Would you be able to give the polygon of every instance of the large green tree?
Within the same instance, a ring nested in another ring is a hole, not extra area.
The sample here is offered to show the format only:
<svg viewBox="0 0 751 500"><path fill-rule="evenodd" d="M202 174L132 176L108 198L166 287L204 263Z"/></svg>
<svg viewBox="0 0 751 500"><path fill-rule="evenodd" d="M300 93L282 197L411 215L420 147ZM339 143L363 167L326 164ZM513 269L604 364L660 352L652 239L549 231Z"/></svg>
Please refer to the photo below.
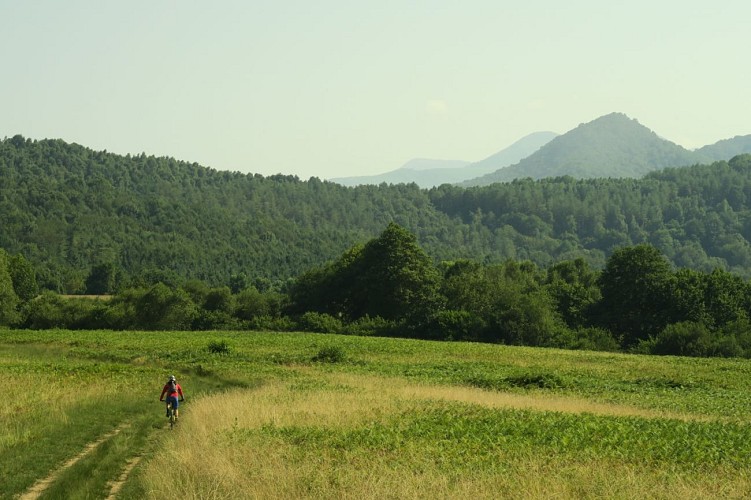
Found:
<svg viewBox="0 0 751 500"><path fill-rule="evenodd" d="M361 293L360 316L366 315L382 317L388 319L401 319L409 316L429 313L431 309L439 305L438 289L439 285L439 274L429 257L418 244L414 235L402 227L394 223L390 223L380 236L366 244L363 250L361 260L355 264L359 271L356 281L356 290Z"/></svg>
<svg viewBox="0 0 751 500"><path fill-rule="evenodd" d="M354 320L366 316L395 320L424 316L440 305L440 299L438 293L439 273L426 253L419 246L414 235L396 223L390 223L378 238L371 240L363 246L355 246L330 265L303 274L296 282L291 292L292 310L299 313L310 310L335 315L342 315Z"/></svg>
<svg viewBox="0 0 751 500"><path fill-rule="evenodd" d="M617 249L608 260L599 280L602 298L598 305L600 322L611 331L622 336L623 345L630 346L657 334L669 323L671 312L670 292L673 276L670 264L660 251L651 245L645 244Z"/></svg>
<svg viewBox="0 0 751 500"><path fill-rule="evenodd" d="M557 309L568 326L572 328L579 328L587 326L593 305L601 298L600 290L597 284L598 274L592 270L584 259L579 258L572 261L565 261L557 263L547 270L546 285L549 293L555 302Z"/></svg>

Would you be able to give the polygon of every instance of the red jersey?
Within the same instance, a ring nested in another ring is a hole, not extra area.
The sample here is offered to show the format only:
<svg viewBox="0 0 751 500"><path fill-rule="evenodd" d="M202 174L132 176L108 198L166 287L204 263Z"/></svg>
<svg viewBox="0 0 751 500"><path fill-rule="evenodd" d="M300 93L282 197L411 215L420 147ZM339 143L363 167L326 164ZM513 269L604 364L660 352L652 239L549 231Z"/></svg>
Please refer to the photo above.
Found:
<svg viewBox="0 0 751 500"><path fill-rule="evenodd" d="M173 396L178 396L178 393L181 398L185 397L183 395L182 389L179 383L176 383L174 389L171 388L171 384L167 383L164 387L160 396L160 402L164 397L166 393L168 397Z"/></svg>

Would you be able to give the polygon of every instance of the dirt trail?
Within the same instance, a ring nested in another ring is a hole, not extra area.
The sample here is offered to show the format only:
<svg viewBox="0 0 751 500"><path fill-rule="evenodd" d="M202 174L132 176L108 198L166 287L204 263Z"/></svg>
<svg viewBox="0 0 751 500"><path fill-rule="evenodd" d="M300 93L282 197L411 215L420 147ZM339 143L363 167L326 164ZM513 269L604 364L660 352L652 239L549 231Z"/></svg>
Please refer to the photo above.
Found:
<svg viewBox="0 0 751 500"><path fill-rule="evenodd" d="M38 481L18 498L21 500L34 500L40 497L43 492L64 472L93 451L101 444L113 437L127 427L127 424L123 424L112 431L102 436L95 441L88 443L80 453L66 462L60 467L45 478Z"/></svg>
<svg viewBox="0 0 751 500"><path fill-rule="evenodd" d="M143 457L138 455L133 457L127 462L125 467L120 475L116 480L109 483L110 491L107 500L114 500L124 485L134 467L140 462Z"/></svg>

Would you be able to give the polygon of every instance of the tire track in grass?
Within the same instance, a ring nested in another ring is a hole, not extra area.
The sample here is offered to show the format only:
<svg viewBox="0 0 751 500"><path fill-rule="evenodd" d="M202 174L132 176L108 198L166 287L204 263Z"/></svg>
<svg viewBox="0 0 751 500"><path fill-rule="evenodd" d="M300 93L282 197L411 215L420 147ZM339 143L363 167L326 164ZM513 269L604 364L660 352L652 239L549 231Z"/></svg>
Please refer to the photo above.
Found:
<svg viewBox="0 0 751 500"><path fill-rule="evenodd" d="M87 456L103 443L120 433L124 429L130 425L126 423L116 428L112 431L102 436L98 439L87 444L81 452L67 461L60 467L55 470L45 478L38 481L24 493L18 497L21 500L35 500L40 497L55 480L64 472L73 466L79 461Z"/></svg>
<svg viewBox="0 0 751 500"><path fill-rule="evenodd" d="M137 455L128 460L119 477L115 480L107 484L110 489L110 491L106 499L109 500L115 500L118 494L124 486L132 470L139 464L143 457L142 455Z"/></svg>

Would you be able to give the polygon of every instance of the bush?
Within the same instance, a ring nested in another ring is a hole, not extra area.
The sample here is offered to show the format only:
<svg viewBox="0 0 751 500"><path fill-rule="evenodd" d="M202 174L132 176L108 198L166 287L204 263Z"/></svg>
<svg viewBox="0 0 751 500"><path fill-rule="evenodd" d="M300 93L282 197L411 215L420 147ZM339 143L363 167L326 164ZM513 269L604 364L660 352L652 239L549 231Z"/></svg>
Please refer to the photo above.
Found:
<svg viewBox="0 0 751 500"><path fill-rule="evenodd" d="M301 330L309 332L326 333L338 333L342 328L342 322L338 319L325 313L311 312L307 312L301 316L298 322L298 325Z"/></svg>
<svg viewBox="0 0 751 500"><path fill-rule="evenodd" d="M225 355L230 353L231 349L229 345L226 341L222 340L221 341L217 340L211 340L208 345L208 351L213 354L218 354Z"/></svg>
<svg viewBox="0 0 751 500"><path fill-rule="evenodd" d="M732 356L751 357L751 322L747 319L743 318L727 324L721 329L720 334L724 337L731 337L738 350L732 349L736 352Z"/></svg>
<svg viewBox="0 0 751 500"><path fill-rule="evenodd" d="M263 331L267 331L286 332L298 329L297 323L292 319L286 316L277 317L264 315L266 316L261 316L255 317L247 323L249 328L252 330Z"/></svg>
<svg viewBox="0 0 751 500"><path fill-rule="evenodd" d="M562 331L556 338L556 346L561 348L579 350L616 352L620 350L620 343L608 330L594 327L588 328L581 328L574 330L568 330Z"/></svg>
<svg viewBox="0 0 751 500"><path fill-rule="evenodd" d="M270 315L271 309L266 297L255 289L251 287L243 290L235 296L235 316L241 319L248 320L252 320L256 318Z"/></svg>
<svg viewBox="0 0 751 500"><path fill-rule="evenodd" d="M192 325L192 330L240 330L245 328L245 323L223 311L214 311L200 310Z"/></svg>
<svg viewBox="0 0 751 500"><path fill-rule="evenodd" d="M474 314L467 311L459 310L447 310L437 312L425 325L423 329L424 333L421 337L426 339L445 340L479 341L483 337L483 333L487 327L486 323L481 318Z"/></svg>
<svg viewBox="0 0 751 500"><path fill-rule="evenodd" d="M378 316L372 317L366 315L350 323L343 326L340 332L348 335L365 336L388 336L394 328L394 323Z"/></svg>
<svg viewBox="0 0 751 500"><path fill-rule="evenodd" d="M193 320L198 317L199 312L197 307L191 300L189 295L183 289L172 289L161 283L157 283L142 295L136 304L136 317L140 327L149 330L190 330Z"/></svg>
<svg viewBox="0 0 751 500"><path fill-rule="evenodd" d="M717 338L716 338L711 347L711 356L724 357L743 357L746 353L742 347L739 344L737 340L734 336L722 336Z"/></svg>
<svg viewBox="0 0 751 500"><path fill-rule="evenodd" d="M65 328L66 326L63 311L63 298L53 292L46 291L42 293L39 297L27 303L24 313L26 319L24 324L27 328L36 329Z"/></svg>
<svg viewBox="0 0 751 500"><path fill-rule="evenodd" d="M322 362L335 363L344 361L346 357L343 349L339 346L327 346L320 349L318 353L312 358L313 361L318 362Z"/></svg>
<svg viewBox="0 0 751 500"><path fill-rule="evenodd" d="M712 337L708 327L702 323L690 322L670 324L661 331L654 340L652 347L652 354L667 355L694 356L700 357L711 355Z"/></svg>

